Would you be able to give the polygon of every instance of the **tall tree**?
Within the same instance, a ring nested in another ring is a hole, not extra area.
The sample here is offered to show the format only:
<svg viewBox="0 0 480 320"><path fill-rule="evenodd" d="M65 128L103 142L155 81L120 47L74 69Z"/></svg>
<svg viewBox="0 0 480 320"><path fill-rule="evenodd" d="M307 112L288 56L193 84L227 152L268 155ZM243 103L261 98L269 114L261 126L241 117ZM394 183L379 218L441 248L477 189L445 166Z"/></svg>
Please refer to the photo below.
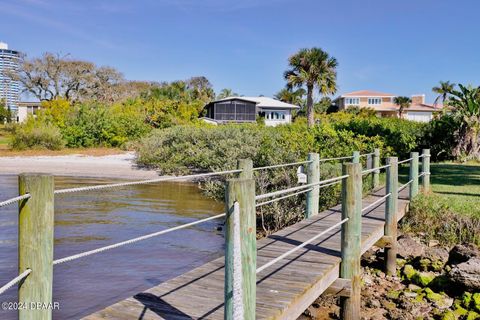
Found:
<svg viewBox="0 0 480 320"><path fill-rule="evenodd" d="M191 78L186 81L187 87L192 93L193 99L197 99L201 100L206 103L212 101L215 97L215 95L212 84L210 82L206 77L202 76L197 76Z"/></svg>
<svg viewBox="0 0 480 320"><path fill-rule="evenodd" d="M452 90L449 92L450 96L447 103L452 109L452 115L459 124L459 128L457 132L457 146L455 147L453 152L455 157L460 158L473 159L480 160L480 146L479 142L480 128L480 87L464 86L459 83L459 90Z"/></svg>
<svg viewBox="0 0 480 320"><path fill-rule="evenodd" d="M223 99L229 97L235 97L240 95L236 93L232 91L234 90L227 88L225 88L220 91L221 92L217 95L216 99Z"/></svg>
<svg viewBox="0 0 480 320"><path fill-rule="evenodd" d="M335 93L337 89L336 80L336 69L338 65L337 60L326 52L319 48L304 48L289 58L289 65L291 68L284 73L284 77L287 81L287 87L291 88L295 87L300 88L304 86L307 88L307 114L308 124L311 128L314 124L314 119L313 96L314 88L317 87L320 94L325 96Z"/></svg>
<svg viewBox="0 0 480 320"><path fill-rule="evenodd" d="M399 118L403 118L403 114L405 110L406 109L410 107L412 100L411 102L411 98L403 96L399 96L394 98L394 105L395 103L398 107L399 106L398 114Z"/></svg>
<svg viewBox="0 0 480 320"><path fill-rule="evenodd" d="M442 105L446 101L450 93L454 90L455 86L455 84L448 81L440 81L439 86L432 87L432 91L438 95L434 101L434 105L437 105L439 101L442 101Z"/></svg>
<svg viewBox="0 0 480 320"><path fill-rule="evenodd" d="M296 105L303 107L305 103L304 102L304 97L306 93L306 91L302 88L296 89L298 90L293 90L290 88L283 88L277 93L276 93L274 97L279 100L288 103Z"/></svg>

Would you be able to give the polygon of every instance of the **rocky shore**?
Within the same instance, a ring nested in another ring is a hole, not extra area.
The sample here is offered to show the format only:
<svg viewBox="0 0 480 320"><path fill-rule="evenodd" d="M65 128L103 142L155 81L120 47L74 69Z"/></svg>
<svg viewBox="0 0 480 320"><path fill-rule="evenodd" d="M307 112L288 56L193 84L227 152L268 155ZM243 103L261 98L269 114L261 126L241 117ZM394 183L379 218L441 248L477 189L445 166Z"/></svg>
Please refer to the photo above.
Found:
<svg viewBox="0 0 480 320"><path fill-rule="evenodd" d="M362 301L362 319L399 319L406 320L429 319L452 320L471 320L480 319L480 249L473 244L460 244L450 248L440 246L437 241L423 241L419 238L403 235L398 238L399 247L397 263L398 271L396 276L387 276L383 271L383 250L374 247L363 256L362 265L363 274ZM300 319L339 319L338 297L322 295L304 314Z"/></svg>

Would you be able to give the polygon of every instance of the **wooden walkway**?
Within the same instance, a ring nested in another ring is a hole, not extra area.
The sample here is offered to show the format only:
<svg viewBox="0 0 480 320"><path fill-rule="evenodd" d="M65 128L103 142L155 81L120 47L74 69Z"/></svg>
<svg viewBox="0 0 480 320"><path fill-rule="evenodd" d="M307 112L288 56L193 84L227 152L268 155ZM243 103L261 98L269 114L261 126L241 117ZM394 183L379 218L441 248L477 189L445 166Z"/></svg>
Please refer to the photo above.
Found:
<svg viewBox="0 0 480 320"><path fill-rule="evenodd" d="M256 315L257 319L295 319L314 302L317 297L330 287L339 276L340 254L340 228L328 233L313 244L309 245L267 269L257 275L257 292ZM222 257L157 286L88 316L83 319L219 319L223 319L224 283L224 258ZM261 266L333 225L341 221L341 207L337 206L282 230L264 239L258 241L257 246L258 250L257 267ZM384 234L384 224L385 206L384 202L362 214L362 254L374 245ZM400 192L398 206L399 210L397 214L399 221L408 209L408 187ZM386 190L382 189L363 199L363 208L372 203L385 194Z"/></svg>

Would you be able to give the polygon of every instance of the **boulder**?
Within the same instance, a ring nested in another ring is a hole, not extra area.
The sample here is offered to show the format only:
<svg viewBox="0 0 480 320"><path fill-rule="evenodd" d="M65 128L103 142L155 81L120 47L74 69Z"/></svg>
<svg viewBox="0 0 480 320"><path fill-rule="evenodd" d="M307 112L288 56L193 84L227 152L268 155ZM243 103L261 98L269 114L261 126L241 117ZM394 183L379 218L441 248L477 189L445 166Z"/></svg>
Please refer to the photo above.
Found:
<svg viewBox="0 0 480 320"><path fill-rule="evenodd" d="M480 251L475 245L471 244L459 244L461 245L457 245L452 248L449 254L448 262L447 263L451 265L459 264L467 261L475 257L480 258Z"/></svg>
<svg viewBox="0 0 480 320"><path fill-rule="evenodd" d="M426 246L411 237L407 235L403 235L398 237L397 244L398 249L397 254L401 257L405 259L412 259L416 257L424 256Z"/></svg>
<svg viewBox="0 0 480 320"><path fill-rule="evenodd" d="M473 257L466 261L458 264L452 265L452 269L448 272L448 276L453 283L459 286L462 290L480 291L480 257Z"/></svg>

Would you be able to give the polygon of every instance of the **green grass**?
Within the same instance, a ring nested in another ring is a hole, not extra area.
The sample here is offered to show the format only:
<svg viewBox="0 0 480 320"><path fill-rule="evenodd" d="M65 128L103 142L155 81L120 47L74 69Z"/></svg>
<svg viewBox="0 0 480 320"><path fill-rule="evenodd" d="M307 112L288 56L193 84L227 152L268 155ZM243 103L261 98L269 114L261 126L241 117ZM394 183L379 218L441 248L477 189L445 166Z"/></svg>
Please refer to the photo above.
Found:
<svg viewBox="0 0 480 320"><path fill-rule="evenodd" d="M0 149L8 149L9 147L10 133L5 129L5 125L1 124L0 125Z"/></svg>
<svg viewBox="0 0 480 320"><path fill-rule="evenodd" d="M480 244L480 163L459 164L451 163L437 163L431 165L431 179L432 193L428 195L420 195L412 202L411 209L402 224L404 231L421 232L426 234L426 238L435 239L450 245L465 241ZM408 168L402 167L400 171L400 180L404 183L408 178Z"/></svg>

